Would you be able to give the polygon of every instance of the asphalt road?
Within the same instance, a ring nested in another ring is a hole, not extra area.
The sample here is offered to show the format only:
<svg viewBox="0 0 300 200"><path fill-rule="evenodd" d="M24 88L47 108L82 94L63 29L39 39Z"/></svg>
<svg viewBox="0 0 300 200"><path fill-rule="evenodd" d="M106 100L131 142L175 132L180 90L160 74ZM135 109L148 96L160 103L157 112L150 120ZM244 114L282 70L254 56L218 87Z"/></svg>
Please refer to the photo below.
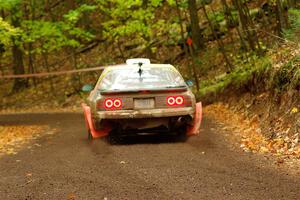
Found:
<svg viewBox="0 0 300 200"><path fill-rule="evenodd" d="M267 160L262 157L230 148L222 134L211 131L215 125L208 119L204 119L204 125L201 134L196 137L192 137L185 141L172 137L166 137L156 136L127 138L123 144L111 144L104 139L98 139L91 142L86 139L83 116L79 114L29 114L25 115L0 115L0 125L13 124L48 124L53 128L57 128L58 134L45 136L31 143L32 148L25 148L16 155L12 156L5 156L0 159L0 200L21 199L48 199L141 199L244 199L300 199L300 178L272 167L272 161Z"/></svg>

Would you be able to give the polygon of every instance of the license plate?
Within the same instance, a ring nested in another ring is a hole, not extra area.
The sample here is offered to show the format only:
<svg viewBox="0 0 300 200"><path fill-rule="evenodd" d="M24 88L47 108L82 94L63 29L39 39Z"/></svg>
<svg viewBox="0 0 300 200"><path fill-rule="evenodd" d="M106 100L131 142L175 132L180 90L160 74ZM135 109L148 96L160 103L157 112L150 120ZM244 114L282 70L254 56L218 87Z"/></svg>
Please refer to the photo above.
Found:
<svg viewBox="0 0 300 200"><path fill-rule="evenodd" d="M134 108L137 109L147 109L154 108L155 102L154 104L154 99L152 98L149 98L145 99L134 99Z"/></svg>

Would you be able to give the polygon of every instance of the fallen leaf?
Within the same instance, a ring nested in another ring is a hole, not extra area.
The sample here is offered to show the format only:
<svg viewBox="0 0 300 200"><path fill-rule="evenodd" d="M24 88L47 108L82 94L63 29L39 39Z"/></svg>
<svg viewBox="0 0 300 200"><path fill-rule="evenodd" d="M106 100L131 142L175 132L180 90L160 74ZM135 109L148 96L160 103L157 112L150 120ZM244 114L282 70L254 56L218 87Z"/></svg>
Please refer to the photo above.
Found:
<svg viewBox="0 0 300 200"><path fill-rule="evenodd" d="M291 114L294 114L299 112L298 108L294 107L293 109L292 107Z"/></svg>

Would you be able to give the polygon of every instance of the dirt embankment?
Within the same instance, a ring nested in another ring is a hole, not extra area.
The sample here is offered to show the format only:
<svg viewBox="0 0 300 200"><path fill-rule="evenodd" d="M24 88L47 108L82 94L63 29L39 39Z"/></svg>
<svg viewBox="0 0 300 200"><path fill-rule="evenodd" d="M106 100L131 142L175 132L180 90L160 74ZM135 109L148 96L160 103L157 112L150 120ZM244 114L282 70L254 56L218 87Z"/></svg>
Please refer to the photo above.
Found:
<svg viewBox="0 0 300 200"><path fill-rule="evenodd" d="M247 83L239 86L230 85L211 99L207 99L209 103L216 102L206 107L206 112L215 118L219 121L236 130L240 133L241 140L240 146L246 151L265 153L274 155L280 158L279 163L284 161L281 159L291 158L300 159L300 96L299 92L300 88L300 75L299 71L300 61L300 54L298 49L293 49L287 48L271 55L271 67L262 75L251 77Z"/></svg>

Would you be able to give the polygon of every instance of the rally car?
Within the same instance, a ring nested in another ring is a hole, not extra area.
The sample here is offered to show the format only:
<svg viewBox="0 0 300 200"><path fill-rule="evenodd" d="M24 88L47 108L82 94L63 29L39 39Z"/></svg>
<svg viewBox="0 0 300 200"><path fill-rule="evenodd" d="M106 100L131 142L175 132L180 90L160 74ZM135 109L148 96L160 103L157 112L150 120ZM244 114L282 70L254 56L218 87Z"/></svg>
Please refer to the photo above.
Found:
<svg viewBox="0 0 300 200"><path fill-rule="evenodd" d="M85 120L88 131L89 138L96 138L106 136L110 134L123 135L137 134L170 133L175 133L189 135L194 135L199 132L202 116L202 107L201 102L196 103L195 96L189 88L191 81L186 83L176 68L169 64L152 64L149 59L128 59L125 64L107 67L102 73L96 84L92 89L90 85L85 85L85 90L91 90L90 94L85 103L82 104L84 112Z"/></svg>

